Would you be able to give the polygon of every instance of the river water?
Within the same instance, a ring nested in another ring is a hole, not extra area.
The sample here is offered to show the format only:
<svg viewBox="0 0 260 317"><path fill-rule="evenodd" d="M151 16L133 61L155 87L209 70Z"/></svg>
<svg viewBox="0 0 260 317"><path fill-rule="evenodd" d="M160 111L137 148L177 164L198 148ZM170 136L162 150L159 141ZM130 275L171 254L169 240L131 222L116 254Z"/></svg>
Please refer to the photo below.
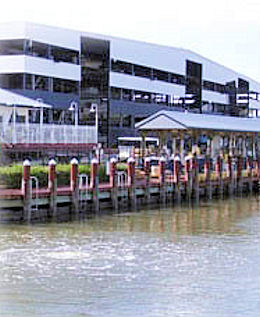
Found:
<svg viewBox="0 0 260 317"><path fill-rule="evenodd" d="M210 204L203 203L198 207L147 208L134 213L108 214L69 222L27 225L0 225L0 316L15 316L33 317L37 316L74 317L78 316L101 317L133 317L138 316L149 317L184 316L201 317L260 316L260 201L255 197L214 202Z"/></svg>

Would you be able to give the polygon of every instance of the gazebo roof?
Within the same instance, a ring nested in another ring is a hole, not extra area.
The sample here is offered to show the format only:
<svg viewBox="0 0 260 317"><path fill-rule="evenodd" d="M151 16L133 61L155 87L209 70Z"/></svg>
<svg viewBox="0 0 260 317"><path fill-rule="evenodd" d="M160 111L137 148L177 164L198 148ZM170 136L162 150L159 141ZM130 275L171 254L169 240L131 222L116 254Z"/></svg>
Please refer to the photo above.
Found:
<svg viewBox="0 0 260 317"><path fill-rule="evenodd" d="M186 130L196 129L199 130L226 131L229 132L260 132L260 118L249 118L235 117L220 115L197 114L188 112L168 111L162 110L152 115L138 123L134 126L139 130L144 131L163 131Z"/></svg>
<svg viewBox="0 0 260 317"><path fill-rule="evenodd" d="M0 104L10 106L19 106L35 108L43 107L44 108L52 108L52 106L48 104L41 102L41 103L38 101L37 100L22 96L22 95L11 92L5 89L0 88Z"/></svg>

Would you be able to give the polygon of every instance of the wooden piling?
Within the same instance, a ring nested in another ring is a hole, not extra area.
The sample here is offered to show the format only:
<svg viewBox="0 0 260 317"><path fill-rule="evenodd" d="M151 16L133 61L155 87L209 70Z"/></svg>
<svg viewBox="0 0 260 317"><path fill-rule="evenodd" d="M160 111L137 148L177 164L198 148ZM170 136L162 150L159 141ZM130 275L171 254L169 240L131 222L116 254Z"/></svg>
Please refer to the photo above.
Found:
<svg viewBox="0 0 260 317"><path fill-rule="evenodd" d="M180 186L181 178L181 160L179 155L175 155L173 159L173 180L175 185L174 189L174 193L175 201L176 199L179 204L181 201L181 190Z"/></svg>
<svg viewBox="0 0 260 317"><path fill-rule="evenodd" d="M252 170L252 161L251 157L247 156L246 163L247 168L248 184L248 189L251 194L253 190Z"/></svg>
<svg viewBox="0 0 260 317"><path fill-rule="evenodd" d="M136 198L135 181L135 160L133 157L129 157L127 162L128 164L128 196L131 207L134 209L136 208Z"/></svg>
<svg viewBox="0 0 260 317"><path fill-rule="evenodd" d="M192 186L193 186L192 182L193 182L191 170L191 158L190 156L186 156L185 159L185 189L186 197L189 201L191 200L192 192Z"/></svg>
<svg viewBox="0 0 260 317"><path fill-rule="evenodd" d="M30 180L31 172L31 163L29 160L25 160L23 163L23 173L22 184L23 204L23 220L30 222L31 220L31 203L32 205L31 199L32 195L31 190L31 178Z"/></svg>
<svg viewBox="0 0 260 317"><path fill-rule="evenodd" d="M78 166L78 160L75 158L73 158L70 163L71 164L70 173L70 186L71 192L72 198L71 196L72 201L72 205L73 211L77 214L79 211L79 184L78 173L79 175Z"/></svg>
<svg viewBox="0 0 260 317"><path fill-rule="evenodd" d="M98 173L99 169L99 163L98 159L95 158L91 160L91 173L90 186L92 190L92 194L94 206L95 212L98 213L100 209L99 206L99 177Z"/></svg>
<svg viewBox="0 0 260 317"><path fill-rule="evenodd" d="M148 157L146 157L144 161L145 180L145 198L148 205L150 202L150 177L151 171L150 158Z"/></svg>
<svg viewBox="0 0 260 317"><path fill-rule="evenodd" d="M110 161L110 178L111 196L112 204L114 211L118 212L118 188L117 169L117 159L115 158L111 158Z"/></svg>
<svg viewBox="0 0 260 317"><path fill-rule="evenodd" d="M228 192L230 196L231 194L231 197L234 193L234 180L233 161L233 157L230 155L228 155L227 162L227 169L228 185Z"/></svg>
<svg viewBox="0 0 260 317"><path fill-rule="evenodd" d="M160 186L160 200L164 205L166 202L166 177L165 173L166 169L166 160L163 156L160 158L159 165L159 170L160 170L159 174L160 180L159 178Z"/></svg>
<svg viewBox="0 0 260 317"><path fill-rule="evenodd" d="M199 174L199 169L197 157L196 153L195 153L192 158L191 162L192 176L193 181L192 182L193 184L192 189L193 189L196 202L200 201L199 200L200 194Z"/></svg>
<svg viewBox="0 0 260 317"><path fill-rule="evenodd" d="M205 193L207 198L211 200L212 198L212 194L211 177L210 160L210 159L208 155L205 156L204 166L204 170L205 188Z"/></svg>
<svg viewBox="0 0 260 317"><path fill-rule="evenodd" d="M57 212L57 186L56 167L56 161L53 159L51 159L48 164L49 168L48 179L48 188L50 192L49 201L49 210L50 216L55 217Z"/></svg>
<svg viewBox="0 0 260 317"><path fill-rule="evenodd" d="M237 190L238 194L240 194L241 196L243 189L243 177L242 173L243 169L243 158L241 155L237 157Z"/></svg>

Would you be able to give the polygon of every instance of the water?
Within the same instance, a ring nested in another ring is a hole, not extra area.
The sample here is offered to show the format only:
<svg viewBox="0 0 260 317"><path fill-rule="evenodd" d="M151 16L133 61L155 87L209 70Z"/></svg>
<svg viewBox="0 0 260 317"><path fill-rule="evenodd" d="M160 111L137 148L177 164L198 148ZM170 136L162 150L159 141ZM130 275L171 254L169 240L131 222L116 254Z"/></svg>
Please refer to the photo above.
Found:
<svg viewBox="0 0 260 317"><path fill-rule="evenodd" d="M0 227L0 316L55 316L59 317L98 316L128 317L139 316L150 317L183 316L202 317L258 316L260 311L260 203L255 197L215 202L210 205L203 204L198 208L157 208L142 210L136 213L127 213L116 215L106 215L69 223L32 225L5 225Z"/></svg>

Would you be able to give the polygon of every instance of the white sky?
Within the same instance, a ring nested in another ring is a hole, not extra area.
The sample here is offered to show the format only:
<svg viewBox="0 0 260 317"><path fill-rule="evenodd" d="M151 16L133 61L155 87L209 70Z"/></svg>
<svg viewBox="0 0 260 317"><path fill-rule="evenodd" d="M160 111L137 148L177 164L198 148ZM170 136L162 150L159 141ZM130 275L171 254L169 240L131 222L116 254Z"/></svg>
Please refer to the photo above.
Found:
<svg viewBox="0 0 260 317"><path fill-rule="evenodd" d="M147 0L55 0L9 0L1 1L0 22L17 21L26 21L75 29L86 31L106 34L172 46L187 48L246 75L260 82L260 46L259 42L260 26L260 0L254 0Z"/></svg>

